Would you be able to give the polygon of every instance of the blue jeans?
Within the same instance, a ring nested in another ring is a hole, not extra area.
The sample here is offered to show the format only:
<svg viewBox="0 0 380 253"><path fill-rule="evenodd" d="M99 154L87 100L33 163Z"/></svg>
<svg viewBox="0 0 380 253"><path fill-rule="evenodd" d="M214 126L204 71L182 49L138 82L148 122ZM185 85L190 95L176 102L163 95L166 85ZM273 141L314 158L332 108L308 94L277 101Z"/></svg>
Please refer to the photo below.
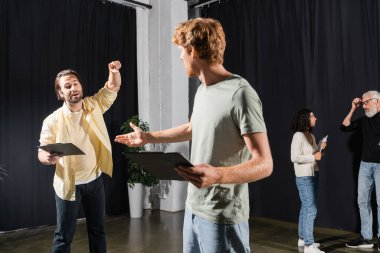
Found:
<svg viewBox="0 0 380 253"><path fill-rule="evenodd" d="M372 240L373 236L372 229L372 219L371 194L375 186L376 193L378 225L378 232L377 236L380 236L379 228L380 220L380 163L370 163L361 161L360 166L358 180L358 200L357 198L360 213L361 225L361 235L365 238L363 239Z"/></svg>
<svg viewBox="0 0 380 253"><path fill-rule="evenodd" d="M313 234L314 222L317 212L317 193L319 173L315 171L315 176L296 177L296 184L298 189L301 202L301 206L299 218L298 230L298 234L299 238L304 240L306 246L310 245L314 243L314 238Z"/></svg>
<svg viewBox="0 0 380 253"><path fill-rule="evenodd" d="M95 180L86 184L76 186L76 201L71 201L63 200L56 195L57 226L55 231L52 249L53 253L70 253L70 246L74 235L76 224L80 210L81 203L85 212L89 243L89 251L92 253L106 253L106 241L104 225L105 219L105 196L102 175Z"/></svg>
<svg viewBox="0 0 380 253"><path fill-rule="evenodd" d="M185 212L183 234L183 253L250 253L249 238L249 226L248 221L237 224L218 224L210 222L193 214L186 208Z"/></svg>

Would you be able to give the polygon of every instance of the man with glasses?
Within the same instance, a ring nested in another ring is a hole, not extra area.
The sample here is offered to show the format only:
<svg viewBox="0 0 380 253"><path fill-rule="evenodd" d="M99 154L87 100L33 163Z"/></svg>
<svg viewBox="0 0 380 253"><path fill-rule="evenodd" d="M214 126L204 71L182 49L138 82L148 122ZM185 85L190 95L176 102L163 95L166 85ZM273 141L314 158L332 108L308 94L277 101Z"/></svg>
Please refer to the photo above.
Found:
<svg viewBox="0 0 380 253"><path fill-rule="evenodd" d="M346 246L352 248L373 248L372 218L371 197L372 189L375 188L378 208L378 223L380 226L380 141L380 93L377 91L368 91L362 95L362 98L355 98L352 102L352 106L350 111L343 121L341 128L342 131L346 132L358 130L362 132L362 152L358 180L358 204L360 213L361 225L361 237L346 243ZM365 112L365 116L351 122L352 115L361 104ZM377 237L380 238L380 229L377 233ZM380 239L378 246L380 250Z"/></svg>

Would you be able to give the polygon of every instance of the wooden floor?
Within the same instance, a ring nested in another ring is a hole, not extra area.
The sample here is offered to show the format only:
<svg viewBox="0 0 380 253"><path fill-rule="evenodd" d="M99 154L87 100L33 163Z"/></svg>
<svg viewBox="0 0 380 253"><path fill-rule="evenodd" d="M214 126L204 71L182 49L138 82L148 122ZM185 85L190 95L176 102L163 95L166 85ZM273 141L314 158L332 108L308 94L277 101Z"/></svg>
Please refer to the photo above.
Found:
<svg viewBox="0 0 380 253"><path fill-rule="evenodd" d="M182 236L183 212L172 213L156 210L146 210L143 218L136 219L132 219L127 216L108 217L106 227L108 253L180 253L182 250ZM251 249L253 253L286 253L303 252L303 248L297 246L297 225L295 224L260 218L255 218L250 221L250 239ZM51 243L54 230L54 227L43 227L45 228L30 229L19 231L4 233L0 233L0 253L45 253L50 252ZM374 249L360 250L345 248L345 242L356 237L359 235L349 232L340 230L316 228L315 233L316 240L322 244L321 249L328 253L349 252L377 252L377 243ZM71 253L83 253L88 252L88 245L86 228L84 219L78 223Z"/></svg>

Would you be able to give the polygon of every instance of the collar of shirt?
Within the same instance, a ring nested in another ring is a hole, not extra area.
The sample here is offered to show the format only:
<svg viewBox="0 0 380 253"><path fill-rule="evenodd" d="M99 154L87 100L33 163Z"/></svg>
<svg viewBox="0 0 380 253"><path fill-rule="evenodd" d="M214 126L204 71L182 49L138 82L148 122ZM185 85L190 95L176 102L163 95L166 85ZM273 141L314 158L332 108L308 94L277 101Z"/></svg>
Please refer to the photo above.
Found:
<svg viewBox="0 0 380 253"><path fill-rule="evenodd" d="M84 99L83 101L82 99L82 108L83 106L82 110L88 113L92 112L94 109L94 105L93 105L89 103L85 103ZM65 117L67 117L73 113L68 107L66 103L64 101L63 106L63 112Z"/></svg>

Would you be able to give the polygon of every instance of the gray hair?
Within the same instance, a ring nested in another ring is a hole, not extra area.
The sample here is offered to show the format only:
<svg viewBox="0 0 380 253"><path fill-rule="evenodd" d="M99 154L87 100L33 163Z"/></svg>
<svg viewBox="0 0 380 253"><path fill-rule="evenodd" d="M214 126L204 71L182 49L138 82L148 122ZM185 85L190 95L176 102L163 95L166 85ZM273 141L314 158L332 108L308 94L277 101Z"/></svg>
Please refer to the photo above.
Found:
<svg viewBox="0 0 380 253"><path fill-rule="evenodd" d="M379 92L375 90L370 90L372 91L368 91L363 94L362 97L366 96L370 96L372 98L380 99L380 94Z"/></svg>

